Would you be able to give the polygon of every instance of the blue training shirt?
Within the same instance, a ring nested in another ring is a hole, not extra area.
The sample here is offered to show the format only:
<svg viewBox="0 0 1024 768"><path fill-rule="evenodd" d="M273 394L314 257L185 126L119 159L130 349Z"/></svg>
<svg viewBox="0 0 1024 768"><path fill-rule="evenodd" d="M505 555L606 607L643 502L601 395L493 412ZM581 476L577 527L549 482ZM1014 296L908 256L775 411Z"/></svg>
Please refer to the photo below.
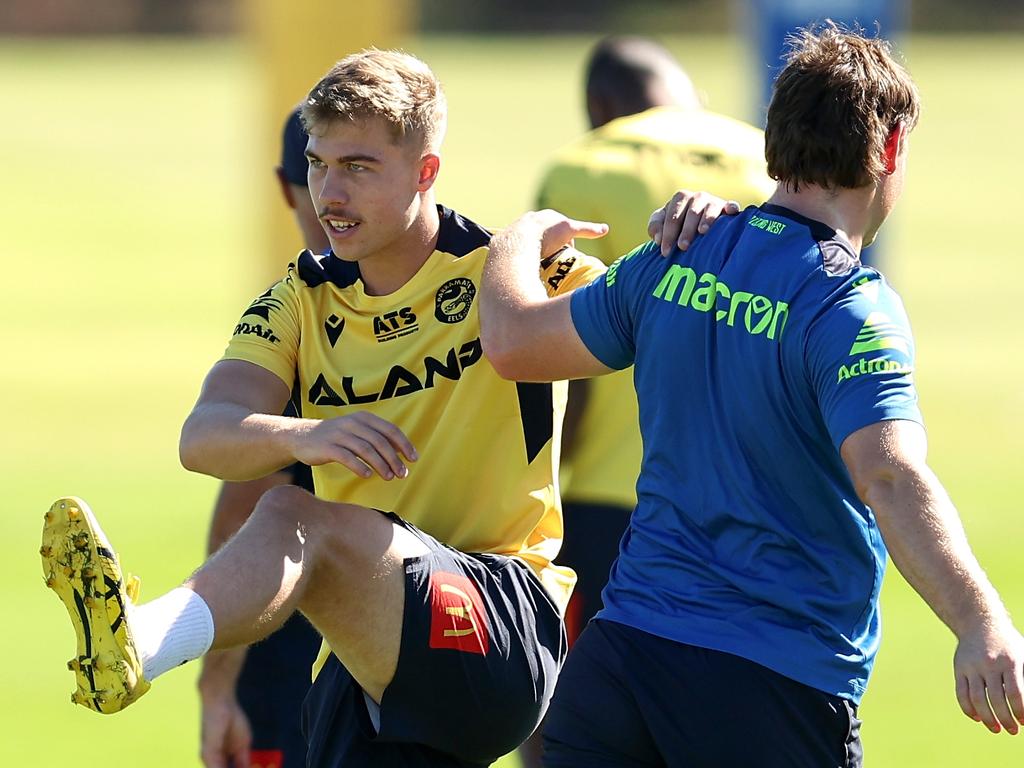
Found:
<svg viewBox="0 0 1024 768"><path fill-rule="evenodd" d="M914 345L902 302L878 272L861 266L851 245L830 228L779 206L766 204L720 220L687 250L662 259L657 244L644 244L612 265L605 276L572 294L572 322L591 353L612 369L633 365L644 451L637 487L638 502L603 596L605 608L597 615L669 639L740 655L809 686L859 702L880 640L879 593L887 555L872 512L858 498L838 449L846 437L861 428L890 418L921 422L913 381Z"/></svg>

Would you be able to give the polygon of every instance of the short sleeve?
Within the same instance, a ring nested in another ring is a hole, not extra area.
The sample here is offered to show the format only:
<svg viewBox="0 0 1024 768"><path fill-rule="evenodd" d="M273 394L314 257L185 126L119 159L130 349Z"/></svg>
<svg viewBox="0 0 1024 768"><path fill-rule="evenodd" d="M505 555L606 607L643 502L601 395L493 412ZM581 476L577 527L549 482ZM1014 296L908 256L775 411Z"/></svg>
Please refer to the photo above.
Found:
<svg viewBox="0 0 1024 768"><path fill-rule="evenodd" d="M660 259L660 248L650 241L621 257L610 266L604 276L573 293L571 301L571 313L574 326L590 352L605 365L614 369L626 368L633 363L636 351L634 330L641 282L642 265L655 253Z"/></svg>
<svg viewBox="0 0 1024 768"><path fill-rule="evenodd" d="M540 276L550 297L565 294L591 282L597 277L604 274L607 268L599 259L585 254L570 247L542 261Z"/></svg>
<svg viewBox="0 0 1024 768"><path fill-rule="evenodd" d="M236 325L222 360L243 360L263 367L276 375L291 389L294 382L300 335L300 321L299 302L294 285L296 279L290 269L289 275L253 301L245 311Z"/></svg>
<svg viewBox="0 0 1024 768"><path fill-rule="evenodd" d="M838 450L846 438L857 430L878 422L898 419L922 422L913 378L915 358L914 342L906 314L899 297L878 277L861 279L809 326L805 349L805 359L821 412L834 445Z"/></svg>

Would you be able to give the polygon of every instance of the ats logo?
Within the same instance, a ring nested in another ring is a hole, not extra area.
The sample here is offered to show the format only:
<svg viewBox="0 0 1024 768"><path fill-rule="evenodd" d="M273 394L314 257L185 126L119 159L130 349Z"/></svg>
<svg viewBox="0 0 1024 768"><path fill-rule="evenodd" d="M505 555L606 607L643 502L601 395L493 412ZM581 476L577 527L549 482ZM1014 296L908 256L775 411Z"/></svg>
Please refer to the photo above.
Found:
<svg viewBox="0 0 1024 768"><path fill-rule="evenodd" d="M435 318L442 322L452 324L463 321L468 314L477 290L469 278L454 278L443 284L439 289L435 297Z"/></svg>
<svg viewBox="0 0 1024 768"><path fill-rule="evenodd" d="M489 633L486 614L480 593L474 583L462 575L443 572L431 573L429 582L431 615L429 647L433 649L448 649L485 655L489 648Z"/></svg>
<svg viewBox="0 0 1024 768"><path fill-rule="evenodd" d="M345 322L344 318L340 318L332 313L329 317L325 319L324 326L325 332L331 347L334 348L343 331L345 326Z"/></svg>
<svg viewBox="0 0 1024 768"><path fill-rule="evenodd" d="M389 341L411 334L419 330L416 316L410 307L404 307L399 310L389 312L373 317L374 334L378 343Z"/></svg>

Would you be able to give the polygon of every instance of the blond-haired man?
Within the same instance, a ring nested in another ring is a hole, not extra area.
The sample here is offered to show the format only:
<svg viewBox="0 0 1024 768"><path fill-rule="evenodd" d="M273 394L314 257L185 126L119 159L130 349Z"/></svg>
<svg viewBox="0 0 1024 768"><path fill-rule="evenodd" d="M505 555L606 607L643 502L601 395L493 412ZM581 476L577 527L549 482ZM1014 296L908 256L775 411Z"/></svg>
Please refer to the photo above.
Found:
<svg viewBox="0 0 1024 768"><path fill-rule="evenodd" d="M859 250L872 240L901 193L906 166L907 141L919 115L918 94L908 74L892 59L885 42L827 26L803 33L776 85L765 132L768 173L780 183L768 203L719 221L684 251L647 244L614 263L603 278L565 298L547 299L529 268L539 253L602 229L549 211L526 216L493 240L481 297L484 348L502 375L540 380L596 375L633 364L644 446L636 508L604 594L605 606L580 637L561 676L543 734L548 768L619 766L860 766L862 759L857 712L879 643L878 597L888 549L897 567L959 639L954 661L957 695L962 711L996 731L1017 732L1024 719L1024 641L973 555L951 502L925 461L926 442L913 381L914 345L902 303L880 273L859 264Z"/></svg>
<svg viewBox="0 0 1024 768"><path fill-rule="evenodd" d="M182 432L180 450L185 467L233 481L259 477L298 460L312 466L317 496L287 485L265 493L241 531L177 590L142 606L129 606L115 557L80 499L60 499L47 514L42 558L48 578L66 604L79 636L76 701L101 711L116 711L138 698L158 675L207 651L255 641L299 608L326 640L306 712L310 765L484 765L516 746L535 728L546 706L566 646L561 618L573 575L552 563L562 534L553 478L564 390L545 384L516 384L500 379L481 352L476 295L490 233L433 201L447 110L439 83L424 62L402 53L371 50L342 59L311 91L301 111L308 138L309 188L333 251L322 257L304 251L284 279L245 310L223 358L213 366ZM600 263L569 251L542 263L541 272L553 293L566 292L600 272ZM293 391L301 418L278 416Z"/></svg>

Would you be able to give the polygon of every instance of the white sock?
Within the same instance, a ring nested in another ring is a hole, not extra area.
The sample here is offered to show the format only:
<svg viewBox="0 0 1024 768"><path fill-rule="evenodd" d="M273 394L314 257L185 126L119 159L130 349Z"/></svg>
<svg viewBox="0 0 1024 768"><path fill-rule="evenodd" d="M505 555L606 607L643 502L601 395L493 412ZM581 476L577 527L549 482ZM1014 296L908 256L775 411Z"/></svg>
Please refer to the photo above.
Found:
<svg viewBox="0 0 1024 768"><path fill-rule="evenodd" d="M129 620L146 681L151 681L169 670L205 654L211 646L214 638L214 624L209 607L199 595L190 589L179 587L148 603L130 608Z"/></svg>

